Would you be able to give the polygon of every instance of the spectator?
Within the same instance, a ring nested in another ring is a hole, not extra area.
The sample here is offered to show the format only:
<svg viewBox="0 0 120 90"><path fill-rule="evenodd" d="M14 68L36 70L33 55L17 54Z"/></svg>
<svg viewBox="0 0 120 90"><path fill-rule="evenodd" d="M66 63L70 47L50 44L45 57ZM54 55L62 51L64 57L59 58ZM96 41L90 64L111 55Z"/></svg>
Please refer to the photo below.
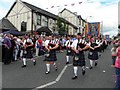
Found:
<svg viewBox="0 0 120 90"><path fill-rule="evenodd" d="M118 48L116 50L117 56L115 64L116 72L116 81L115 90L120 90L120 39L119 39L117 44L118 46Z"/></svg>
<svg viewBox="0 0 120 90"><path fill-rule="evenodd" d="M114 44L112 49L111 50L112 62L112 63L111 67L115 67L116 55L116 48L117 48L115 44Z"/></svg>

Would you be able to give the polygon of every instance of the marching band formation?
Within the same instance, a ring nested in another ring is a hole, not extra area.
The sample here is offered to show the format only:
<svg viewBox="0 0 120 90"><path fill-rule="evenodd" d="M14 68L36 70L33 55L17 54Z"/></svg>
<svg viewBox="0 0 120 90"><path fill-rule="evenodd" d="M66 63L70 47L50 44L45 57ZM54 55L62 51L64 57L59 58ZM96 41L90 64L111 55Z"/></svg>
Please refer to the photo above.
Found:
<svg viewBox="0 0 120 90"><path fill-rule="evenodd" d="M78 66L80 66L82 69L82 75L86 74L85 73L85 67L86 63L85 56L84 52L88 52L88 58L90 62L89 68L91 69L95 66L97 66L98 62L99 56L101 56L101 52L107 47L108 43L105 39L100 38L93 36L89 39L87 37L87 39L82 37L81 33L79 33L75 36L77 37L71 37L69 34L67 37L63 37L49 36L41 37L38 35L34 36L28 35L20 37L13 37L12 35L8 34L3 35L2 43L3 49L2 47L3 58L3 62L4 64L8 64L12 61L22 60L23 62L22 68L25 68L27 65L27 59L30 59L33 63L34 67L36 64L36 56L39 56L39 54L44 55L44 61L46 65L46 70L45 74L49 74L50 72L50 65L52 65L54 66L56 71L58 70L58 66L56 65L57 59L56 53L57 51L61 52L64 49L66 49L66 65L70 63L70 58L73 58L73 68L74 74L72 78L73 79L77 79ZM34 53L34 51L35 52L35 56ZM9 56L9 60L8 58Z"/></svg>

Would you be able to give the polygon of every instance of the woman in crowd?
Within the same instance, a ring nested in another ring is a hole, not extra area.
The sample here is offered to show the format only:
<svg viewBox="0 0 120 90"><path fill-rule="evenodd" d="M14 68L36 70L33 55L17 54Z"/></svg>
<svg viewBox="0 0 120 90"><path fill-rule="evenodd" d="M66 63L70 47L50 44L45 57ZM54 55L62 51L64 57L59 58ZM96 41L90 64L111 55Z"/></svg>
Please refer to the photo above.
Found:
<svg viewBox="0 0 120 90"><path fill-rule="evenodd" d="M117 45L115 44L113 44L113 46L111 50L112 62L112 63L111 67L115 67L116 55L117 55L116 52Z"/></svg>
<svg viewBox="0 0 120 90"><path fill-rule="evenodd" d="M118 47L116 50L117 55L115 64L116 72L116 81L115 90L120 90L120 39L118 39L118 43L116 44Z"/></svg>

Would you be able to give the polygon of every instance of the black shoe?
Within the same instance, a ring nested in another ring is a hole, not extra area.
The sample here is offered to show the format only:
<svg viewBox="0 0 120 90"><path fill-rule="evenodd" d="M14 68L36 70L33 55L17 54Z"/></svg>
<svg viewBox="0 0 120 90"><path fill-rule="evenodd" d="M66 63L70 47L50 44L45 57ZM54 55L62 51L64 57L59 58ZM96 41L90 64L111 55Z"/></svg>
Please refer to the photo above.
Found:
<svg viewBox="0 0 120 90"><path fill-rule="evenodd" d="M55 67L55 71L59 70L57 69L59 68Z"/></svg>
<svg viewBox="0 0 120 90"><path fill-rule="evenodd" d="M69 64L69 62L66 62L66 64Z"/></svg>
<svg viewBox="0 0 120 90"><path fill-rule="evenodd" d="M73 76L72 78L73 80L78 78L76 77L78 76Z"/></svg>
<svg viewBox="0 0 120 90"><path fill-rule="evenodd" d="M95 66L97 66L97 62L95 62Z"/></svg>
<svg viewBox="0 0 120 90"><path fill-rule="evenodd" d="M34 64L33 65L35 66L36 65L36 61L32 63Z"/></svg>
<svg viewBox="0 0 120 90"><path fill-rule="evenodd" d="M85 70L82 70L82 75L85 75Z"/></svg>
<svg viewBox="0 0 120 90"><path fill-rule="evenodd" d="M22 68L26 67L26 65L23 65Z"/></svg>
<svg viewBox="0 0 120 90"><path fill-rule="evenodd" d="M92 67L88 68L90 69L94 68Z"/></svg>
<svg viewBox="0 0 120 90"><path fill-rule="evenodd" d="M47 71L46 73L45 71L45 74L49 74L50 72L51 71Z"/></svg>

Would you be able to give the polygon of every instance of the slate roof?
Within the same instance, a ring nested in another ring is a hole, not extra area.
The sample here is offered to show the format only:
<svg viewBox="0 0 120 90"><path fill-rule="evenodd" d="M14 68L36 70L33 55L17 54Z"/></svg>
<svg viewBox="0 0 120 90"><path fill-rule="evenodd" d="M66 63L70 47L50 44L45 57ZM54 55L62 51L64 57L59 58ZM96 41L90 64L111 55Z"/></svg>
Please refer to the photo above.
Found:
<svg viewBox="0 0 120 90"><path fill-rule="evenodd" d="M17 30L17 28L6 18L2 18L0 21L0 29L5 30L5 29L12 30Z"/></svg>

